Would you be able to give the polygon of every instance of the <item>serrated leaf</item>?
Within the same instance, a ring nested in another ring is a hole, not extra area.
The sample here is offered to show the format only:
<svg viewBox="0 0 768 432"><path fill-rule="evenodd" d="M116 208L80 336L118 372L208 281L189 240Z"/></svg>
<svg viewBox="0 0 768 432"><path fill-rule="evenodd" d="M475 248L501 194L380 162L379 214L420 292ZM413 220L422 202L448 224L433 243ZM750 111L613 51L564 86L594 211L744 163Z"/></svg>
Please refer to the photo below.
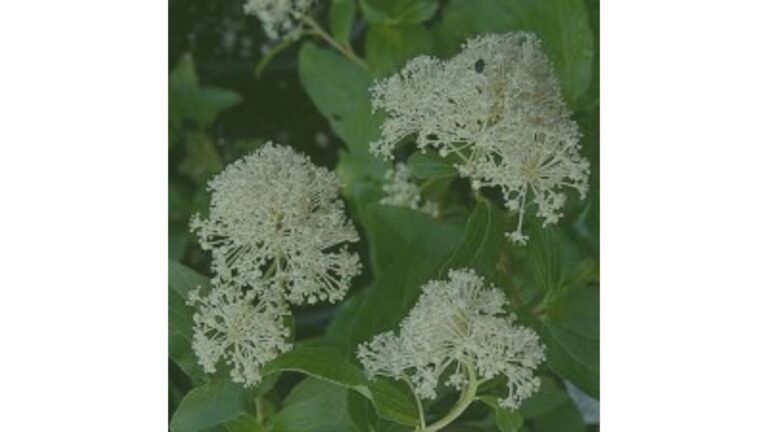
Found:
<svg viewBox="0 0 768 432"><path fill-rule="evenodd" d="M471 268L475 270L481 275L489 279L493 280L496 266L502 247L507 240L504 236L504 214L490 202L485 199L478 201L466 224L463 241L441 268L440 274L444 277L450 269L465 268Z"/></svg>
<svg viewBox="0 0 768 432"><path fill-rule="evenodd" d="M369 22L376 23L382 23L402 25L403 24L411 24L423 22L429 19L434 15L438 8L438 0L361 0L360 2L364 15Z"/></svg>

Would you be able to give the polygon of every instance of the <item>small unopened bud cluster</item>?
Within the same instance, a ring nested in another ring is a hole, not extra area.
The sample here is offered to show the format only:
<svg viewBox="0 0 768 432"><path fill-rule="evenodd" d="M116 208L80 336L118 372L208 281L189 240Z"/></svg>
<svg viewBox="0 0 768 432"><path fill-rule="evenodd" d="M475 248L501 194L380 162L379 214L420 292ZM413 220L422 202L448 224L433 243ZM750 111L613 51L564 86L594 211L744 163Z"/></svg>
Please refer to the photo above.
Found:
<svg viewBox="0 0 768 432"><path fill-rule="evenodd" d="M357 355L369 376L379 375L405 380L412 384L417 398L432 399L436 397L436 390L442 378L445 384L461 389L471 379L489 380L498 376L506 377L509 394L499 402L504 406L513 409L538 390L541 381L532 373L545 358L543 348L533 330L515 324L515 317L504 310L507 303L505 295L497 288L485 285L484 279L470 269L450 270L447 280L431 281L422 286L422 293L416 304L400 325L399 335L391 331L375 336L372 341L359 345Z"/></svg>
<svg viewBox="0 0 768 432"><path fill-rule="evenodd" d="M371 151L386 158L393 158L395 147L407 137L414 137L418 150L436 149L443 158L452 155L459 161L455 165L461 176L468 178L475 190L485 187L499 187L503 194L506 207L518 215L517 229L507 235L514 243L525 244L527 237L521 230L526 207L533 203L544 225L555 223L562 217L562 209L566 201L565 188L575 189L583 199L587 191L589 164L580 154L580 131L563 99L551 65L541 48L540 40L533 34L521 32L502 35L488 35L468 40L458 55L446 61L426 56L415 57L399 73L375 83L372 89L374 110L384 110L388 115L383 125L380 139L371 144Z"/></svg>
<svg viewBox="0 0 768 432"><path fill-rule="evenodd" d="M212 371L216 362L223 356L231 366L233 380L250 386L259 382L258 369L266 362L288 348L287 331L283 326L281 316L289 314L288 303L298 305L323 301L335 302L343 298L350 286L352 278L361 272L360 257L346 248L348 243L358 241L358 234L345 215L343 202L339 198L339 181L334 173L312 164L308 158L288 148L267 143L255 152L231 164L209 183L211 202L207 220L196 214L191 221L191 230L198 235L201 247L212 253L212 289L205 297L198 293L190 300L199 307L195 316L195 351L205 371Z"/></svg>

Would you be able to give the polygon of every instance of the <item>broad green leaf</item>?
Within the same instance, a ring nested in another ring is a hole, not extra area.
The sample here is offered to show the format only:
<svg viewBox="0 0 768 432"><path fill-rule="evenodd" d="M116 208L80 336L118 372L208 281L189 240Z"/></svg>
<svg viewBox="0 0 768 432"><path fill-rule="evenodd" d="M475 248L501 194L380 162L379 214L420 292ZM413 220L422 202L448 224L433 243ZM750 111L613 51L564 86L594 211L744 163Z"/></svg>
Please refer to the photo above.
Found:
<svg viewBox="0 0 768 432"><path fill-rule="evenodd" d="M457 171L452 161L448 158L443 158L431 150L426 152L415 152L409 158L407 164L410 171L414 177L423 179L442 178L451 178L457 175Z"/></svg>
<svg viewBox="0 0 768 432"><path fill-rule="evenodd" d="M583 418L572 400L565 390L552 379L545 377L538 392L521 404L520 411L523 416L533 424L535 432L585 432L586 428Z"/></svg>
<svg viewBox="0 0 768 432"><path fill-rule="evenodd" d="M373 117L369 93L371 79L367 72L351 61L331 50L321 48L312 43L304 43L299 54L299 72L301 83L318 109L328 120L333 130L347 145L350 152L361 154L366 153L373 159L368 150L369 143L378 137L380 120Z"/></svg>
<svg viewBox="0 0 768 432"><path fill-rule="evenodd" d="M169 287L185 300L189 293L199 287L205 288L209 286L209 282L208 278L181 264L176 261L169 260L168 266L169 278Z"/></svg>
<svg viewBox="0 0 768 432"><path fill-rule="evenodd" d="M516 31L532 31L542 39L545 51L552 61L560 82L564 97L573 109L590 86L593 72L595 44L586 7L582 0L450 0L441 12L442 19L439 28L442 50L446 55L453 55L467 38L475 35Z"/></svg>
<svg viewBox="0 0 768 432"><path fill-rule="evenodd" d="M482 396L478 398L493 409L495 423L500 432L516 432L522 429L523 423L523 418L519 411L514 411L501 406L498 401L498 398L493 396Z"/></svg>
<svg viewBox="0 0 768 432"><path fill-rule="evenodd" d="M296 371L346 387L362 393L367 393L366 378L360 369L343 358L335 349L327 348L297 346L296 348L279 356L265 365L262 369L262 374L266 375L280 371Z"/></svg>
<svg viewBox="0 0 768 432"><path fill-rule="evenodd" d="M184 397L171 420L170 428L172 432L196 432L224 423L237 417L245 411L246 401L248 393L241 385L233 383L228 377L220 377L193 389Z"/></svg>
<svg viewBox="0 0 768 432"><path fill-rule="evenodd" d="M404 66L407 61L419 55L432 53L433 45L432 35L423 25L417 24L401 26L396 26L385 24L372 24L367 32L365 49L367 61L375 77L382 77L395 72Z"/></svg>
<svg viewBox="0 0 768 432"><path fill-rule="evenodd" d="M186 303L188 293L199 286L208 287L208 279L192 270L175 261L170 260L168 269L169 273L169 289L168 294L169 310L168 314L169 348L169 356L179 367L197 383L201 382L206 376L197 363L197 359L191 348L192 341L193 323L192 319L193 311Z"/></svg>
<svg viewBox="0 0 768 432"><path fill-rule="evenodd" d="M199 366L195 355L191 348L192 340L192 331L193 323L192 318L193 312L191 308L185 304L185 300L176 292L169 288L168 295L169 306L168 317L169 321L168 326L169 356L186 374L192 378L194 382L198 383L205 379L205 374Z"/></svg>
<svg viewBox="0 0 768 432"><path fill-rule="evenodd" d="M369 340L375 335L395 328L415 302L420 293L420 287L428 280L436 277L440 265L457 246L461 240L462 232L461 228L441 220L437 220L423 213L406 208L374 204L368 207L364 221L369 238L373 270L376 278L360 309L352 341L354 345Z"/></svg>
<svg viewBox="0 0 768 432"><path fill-rule="evenodd" d="M416 402L413 398L409 390L399 383L395 384L384 379L376 379L368 384L371 399L380 415L395 422L408 426L416 426L418 423L418 412L416 406Z"/></svg>
<svg viewBox="0 0 768 432"><path fill-rule="evenodd" d="M339 350L339 353L346 358L353 358L355 348L352 344L351 340L355 322L361 305L365 298L367 291L358 291L348 298L337 308L333 319L326 329L322 339L326 345L331 346Z"/></svg>
<svg viewBox="0 0 768 432"><path fill-rule="evenodd" d="M330 10L329 14L330 18L330 28L333 36L339 43L348 44L354 21L356 9L356 0L332 0L330 6Z"/></svg>
<svg viewBox="0 0 768 432"><path fill-rule="evenodd" d="M171 73L169 80L169 120L172 127L181 127L184 120L190 121L200 128L204 128L210 125L219 113L239 103L242 99L238 94L230 90L213 87L200 87L191 55L184 55Z"/></svg>
<svg viewBox="0 0 768 432"><path fill-rule="evenodd" d="M309 377L295 386L285 400L283 407L273 419L273 432L356 432L360 431L349 414L347 396L348 390L331 384L325 381Z"/></svg>
<svg viewBox="0 0 768 432"><path fill-rule="evenodd" d="M362 432L375 432L377 423L379 418L370 400L358 393L350 390L347 394L348 413L358 430Z"/></svg>
<svg viewBox="0 0 768 432"><path fill-rule="evenodd" d="M372 382L368 381L361 369L347 360L336 350L329 348L298 346L293 350L283 354L266 365L262 370L263 375L284 371L291 371L300 372L325 381L356 391L373 402L380 415L405 424L411 425L418 421L415 406L407 394L395 387L385 382L376 381Z"/></svg>
<svg viewBox="0 0 768 432"><path fill-rule="evenodd" d="M266 430L264 426L259 422L258 418L250 414L242 414L234 419L229 421L223 425L223 429L227 432L265 432Z"/></svg>
<svg viewBox="0 0 768 432"><path fill-rule="evenodd" d="M367 20L373 23L402 24L408 24L419 23L428 20L434 15L438 8L438 0L360 0L361 7Z"/></svg>
<svg viewBox="0 0 768 432"><path fill-rule="evenodd" d="M440 272L442 276L446 276L449 270L460 268L471 268L475 270L481 275L489 279L493 280L496 266L501 249L507 240L504 236L504 214L487 200L481 199L476 205L466 224L463 241L452 255L443 265Z"/></svg>
<svg viewBox="0 0 768 432"><path fill-rule="evenodd" d="M569 380L583 391L591 396L599 399L599 340L588 338L557 323L545 322L540 328L540 335L546 347L547 363L551 369L564 378Z"/></svg>
<svg viewBox="0 0 768 432"><path fill-rule="evenodd" d="M364 223L369 231L372 257L374 271L378 277L384 277L388 267L399 257L419 257L420 263L413 263L419 267L434 267L434 263L439 262L455 249L461 240L463 228L440 220L436 220L427 214L407 208L384 205L374 204L369 206Z"/></svg>

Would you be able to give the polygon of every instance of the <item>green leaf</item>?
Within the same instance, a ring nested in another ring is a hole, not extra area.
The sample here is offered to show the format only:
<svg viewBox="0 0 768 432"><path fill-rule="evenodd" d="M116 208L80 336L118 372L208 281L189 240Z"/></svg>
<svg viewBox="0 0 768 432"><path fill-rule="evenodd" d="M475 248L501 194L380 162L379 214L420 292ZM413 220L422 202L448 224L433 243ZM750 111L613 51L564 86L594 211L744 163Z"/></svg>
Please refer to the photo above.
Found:
<svg viewBox="0 0 768 432"><path fill-rule="evenodd" d="M367 20L372 23L403 24L410 24L419 23L428 20L434 15L438 8L438 0L361 0L360 5Z"/></svg>
<svg viewBox="0 0 768 432"><path fill-rule="evenodd" d="M369 94L371 79L367 72L346 58L332 51L321 48L312 43L304 43L299 54L299 75L302 84L315 105L329 122L333 130L347 145L350 152L359 154L368 153L368 145L379 136L380 120L373 117Z"/></svg>
<svg viewBox="0 0 768 432"><path fill-rule="evenodd" d="M461 241L462 229L442 220L437 220L421 212L405 208L374 204L369 206L364 218L364 224L367 229L371 250L372 264L375 280L360 309L352 341L353 345L370 340L374 335L395 328L415 302L420 293L420 287L428 280L436 275L440 265Z"/></svg>
<svg viewBox="0 0 768 432"><path fill-rule="evenodd" d="M452 255L442 266L440 273L444 278L450 269L465 268L471 268L475 270L481 275L489 279L493 280L496 267L501 250L507 240L504 236L504 214L488 201L482 198L476 205L466 224L463 241Z"/></svg>
<svg viewBox="0 0 768 432"><path fill-rule="evenodd" d="M247 391L241 386L232 382L228 377L220 377L193 389L183 399L171 420L170 428L172 432L194 432L218 425L238 417L245 410Z"/></svg>
<svg viewBox="0 0 768 432"><path fill-rule="evenodd" d="M190 291L194 290L199 287L207 288L209 285L209 279L206 277L183 265L176 261L169 260L168 266L169 278L169 287L181 297L186 299Z"/></svg>
<svg viewBox="0 0 768 432"><path fill-rule="evenodd" d="M359 431L348 411L347 392L345 388L332 385L327 382L310 377L301 381L285 399L283 407L274 418L272 431L277 432L338 432Z"/></svg>
<svg viewBox="0 0 768 432"><path fill-rule="evenodd" d="M445 158L441 157L436 153L431 150L426 152L415 152L409 158L407 164L410 171L414 177L423 179L444 178L451 178L456 176L458 172L450 158Z"/></svg>
<svg viewBox="0 0 768 432"><path fill-rule="evenodd" d="M172 127L180 128L185 119L202 128L209 126L221 112L239 103L242 99L237 93L230 90L213 87L200 87L191 55L185 54L169 76L169 120Z"/></svg>
<svg viewBox="0 0 768 432"><path fill-rule="evenodd" d="M293 350L283 354L270 362L262 368L262 374L266 375L283 371L291 371L300 372L325 381L356 391L373 402L378 412L382 416L407 425L415 425L418 421L415 404L405 392L385 382L377 381L369 382L359 368L342 357L338 351L328 348L298 346Z"/></svg>
<svg viewBox="0 0 768 432"><path fill-rule="evenodd" d="M193 323L192 318L193 312L191 308L185 304L185 300L176 292L169 289L168 294L169 308L168 317L169 321L168 325L169 357L196 383L202 382L205 378L205 374L199 366L195 355L191 348L192 341Z"/></svg>
<svg viewBox="0 0 768 432"><path fill-rule="evenodd" d="M348 43L354 22L356 8L356 4L355 0L332 0L330 6L330 27L333 37L339 42L344 44Z"/></svg>
<svg viewBox="0 0 768 432"><path fill-rule="evenodd" d="M580 412L564 389L548 378L543 378L540 390L533 396L522 404L520 411L526 419L530 419L536 432L583 432L587 430Z"/></svg>
<svg viewBox="0 0 768 432"><path fill-rule="evenodd" d="M599 399L599 340L591 339L584 336L557 323L545 322L539 332L546 347L547 363L552 370L562 377L567 379L591 396Z"/></svg>
<svg viewBox="0 0 768 432"><path fill-rule="evenodd" d="M241 415L232 420L229 421L222 426L226 432L265 432L266 430L256 417L250 414L241 414Z"/></svg>
<svg viewBox="0 0 768 432"><path fill-rule="evenodd" d="M379 77L388 75L402 68L410 59L419 55L431 53L433 46L432 34L421 24L399 26L394 26L386 24L377 24L373 23L367 32L365 49L367 61L373 72L374 76Z"/></svg>
<svg viewBox="0 0 768 432"><path fill-rule="evenodd" d="M483 34L516 31L532 31L542 39L545 51L552 61L560 82L564 97L573 109L588 89L592 79L595 50L595 43L590 24L588 12L582 0L450 0L441 12L442 20L439 27L442 51L446 54L453 55L468 37Z"/></svg>
<svg viewBox="0 0 768 432"><path fill-rule="evenodd" d="M380 415L397 423L408 426L415 426L419 424L416 402L408 389L393 383L384 379L376 379L368 384L371 399Z"/></svg>
<svg viewBox="0 0 768 432"><path fill-rule="evenodd" d="M279 356L265 365L262 370L262 374L266 375L281 371L296 371L346 387L362 393L368 393L365 376L360 369L343 358L336 350L327 348L297 346L296 348Z"/></svg>
<svg viewBox="0 0 768 432"><path fill-rule="evenodd" d="M507 408L500 406L496 397L492 396L480 396L479 399L494 410L494 417L496 425L501 432L516 432L522 429L523 423L523 418L519 411L513 411Z"/></svg>
<svg viewBox="0 0 768 432"><path fill-rule="evenodd" d="M208 279L175 261L170 260L169 265L169 289L168 294L169 310L168 314L169 348L169 356L196 384L205 379L205 374L197 363L196 357L191 348L193 328L192 316L194 311L185 303L189 292L199 286L208 287Z"/></svg>

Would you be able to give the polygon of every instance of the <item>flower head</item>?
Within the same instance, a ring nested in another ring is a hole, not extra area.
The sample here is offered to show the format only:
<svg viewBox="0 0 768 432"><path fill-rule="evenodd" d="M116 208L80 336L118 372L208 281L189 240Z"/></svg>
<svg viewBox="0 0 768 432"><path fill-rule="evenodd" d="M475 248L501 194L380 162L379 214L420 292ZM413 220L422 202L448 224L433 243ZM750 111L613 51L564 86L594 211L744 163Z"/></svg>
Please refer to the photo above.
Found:
<svg viewBox="0 0 768 432"><path fill-rule="evenodd" d="M279 39L285 37L295 37L298 33L298 27L303 16L307 14L315 0L247 0L244 6L245 13L257 16L259 18L268 37L272 39Z"/></svg>
<svg viewBox="0 0 768 432"><path fill-rule="evenodd" d="M574 188L583 199L587 191L589 164L580 154L580 132L561 96L559 87L552 68L541 48L540 40L532 33L522 32L478 37L467 41L458 55L445 61L425 56L414 58L398 73L375 83L372 89L374 110L384 110L388 115L383 125L381 138L371 144L372 152L391 159L395 148L404 138L414 136L418 149L435 148L443 158L453 153L459 161L456 165L460 175L470 179L473 188L500 187L508 210L518 213L518 228L507 236L516 243L525 243L527 237L522 232L522 223L526 207L533 202L545 225L559 221L566 199L563 188Z"/></svg>
<svg viewBox="0 0 768 432"><path fill-rule="evenodd" d="M347 250L346 243L358 241L358 234L345 216L343 203L338 197L339 183L335 174L311 163L307 157L297 153L290 148L267 143L257 151L231 164L208 184L212 195L208 219L203 219L198 215L192 218L191 229L198 234L201 247L212 252L212 266L218 280L231 281L238 285L254 287L259 295L271 299L277 296L295 304L325 300L333 302L343 298L349 287L351 279L361 271L359 256Z"/></svg>
<svg viewBox="0 0 768 432"><path fill-rule="evenodd" d="M439 211L437 204L435 202L423 199L418 185L413 182L410 171L405 163L397 163L393 169L389 169L385 174L383 190L386 195L379 202L383 204L401 207L406 207L429 214L436 218Z"/></svg>
<svg viewBox="0 0 768 432"><path fill-rule="evenodd" d="M544 359L543 349L534 330L516 325L514 316L507 316L504 311L507 302L503 292L491 286L486 287L482 278L469 269L450 270L448 280L427 282L422 288L422 294L416 304L401 324L399 336L389 332L377 336L370 342L362 344L358 349L358 357L369 375L380 375L409 380L413 384L418 397L428 399L436 397L436 387L444 373L449 372L446 384L460 388L469 380L479 379L486 380L499 376L507 377L509 395L500 402L505 406L515 408L525 399L537 391L540 381L532 372Z"/></svg>
<svg viewBox="0 0 768 432"><path fill-rule="evenodd" d="M193 317L194 327L192 347L203 370L207 373L214 373L218 362L222 359L231 367L230 376L235 383L243 383L246 387L258 384L261 379L260 369L265 363L291 348L291 344L287 340L290 330L282 325L281 314L276 307L266 302L257 303L255 290L245 290L231 283L216 286L206 295L201 295L199 289L190 293L189 304L197 307Z"/></svg>

